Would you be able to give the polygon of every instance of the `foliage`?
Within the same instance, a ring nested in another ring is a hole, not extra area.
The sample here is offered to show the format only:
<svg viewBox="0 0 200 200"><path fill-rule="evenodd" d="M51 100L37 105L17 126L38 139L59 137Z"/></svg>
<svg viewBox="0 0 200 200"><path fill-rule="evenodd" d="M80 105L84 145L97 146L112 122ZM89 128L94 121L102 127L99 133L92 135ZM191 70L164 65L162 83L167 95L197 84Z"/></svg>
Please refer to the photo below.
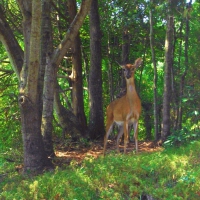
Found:
<svg viewBox="0 0 200 200"><path fill-rule="evenodd" d="M19 148L21 145L21 141L22 139L20 129L20 120L18 104L18 95L17 88L18 88L16 75L14 73L12 69L8 59L4 52L1 52L0 57L1 62L0 67L1 68L0 73L0 128L0 151L9 153L11 155L13 154L12 150Z"/></svg>
<svg viewBox="0 0 200 200"><path fill-rule="evenodd" d="M0 199L85 199L108 199L112 200L117 199L140 199L144 194L149 195L156 199L168 200L169 199L177 200L186 199L198 199L200 194L200 183L199 152L195 150L200 148L200 142L194 142L192 144L178 148L169 148L163 151L153 153L131 154L127 155L111 153L104 158L102 157L95 159L89 156L80 164L76 163L76 161L72 161L70 165L63 169L56 168L55 171L48 172L40 176L34 177L29 177L21 176L16 172L9 172L10 168L5 175L0 177L1 180L0 185ZM3 168L9 167L10 163L5 162Z"/></svg>
<svg viewBox="0 0 200 200"><path fill-rule="evenodd" d="M166 147L171 146L179 146L190 142L194 142L194 140L198 140L200 137L200 130L198 129L193 130L189 130L185 128L181 129L183 130L175 131L173 132L164 143L165 148Z"/></svg>

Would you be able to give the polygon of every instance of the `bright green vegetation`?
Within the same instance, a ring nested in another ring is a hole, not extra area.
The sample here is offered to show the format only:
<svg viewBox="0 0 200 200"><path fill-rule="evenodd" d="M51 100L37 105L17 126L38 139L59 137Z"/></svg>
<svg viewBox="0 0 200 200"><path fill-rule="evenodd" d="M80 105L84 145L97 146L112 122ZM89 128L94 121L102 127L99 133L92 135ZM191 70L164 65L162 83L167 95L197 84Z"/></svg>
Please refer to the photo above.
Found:
<svg viewBox="0 0 200 200"><path fill-rule="evenodd" d="M171 147L159 152L149 153L130 154L126 155L113 153L109 154L104 158L101 156L97 159L88 156L80 165L74 161L64 169L57 168L55 171L45 173L42 175L34 177L20 176L8 162L4 162L3 167L1 164L0 179L0 199L24 199L28 200L37 199L70 199L85 200L108 199L112 200L129 199L141 199L142 195L147 194L151 196L155 199L170 200L178 200L185 199L195 200L200 198L200 142L196 141L184 146L178 147Z"/></svg>

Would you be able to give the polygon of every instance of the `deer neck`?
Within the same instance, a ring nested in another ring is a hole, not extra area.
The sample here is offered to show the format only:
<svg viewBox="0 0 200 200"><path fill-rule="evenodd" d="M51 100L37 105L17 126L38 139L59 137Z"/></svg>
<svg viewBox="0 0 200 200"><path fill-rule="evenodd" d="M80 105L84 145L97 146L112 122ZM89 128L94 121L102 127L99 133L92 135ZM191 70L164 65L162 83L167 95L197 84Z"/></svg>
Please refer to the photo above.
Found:
<svg viewBox="0 0 200 200"><path fill-rule="evenodd" d="M138 97L135 86L134 80L133 76L132 78L126 80L127 86L127 94L126 92L127 99L129 102L129 103L131 110L131 114L134 109L134 105L136 101L137 102Z"/></svg>
<svg viewBox="0 0 200 200"><path fill-rule="evenodd" d="M130 79L126 79L127 89L127 97L132 99L133 98L137 95L135 87L134 79L132 76Z"/></svg>

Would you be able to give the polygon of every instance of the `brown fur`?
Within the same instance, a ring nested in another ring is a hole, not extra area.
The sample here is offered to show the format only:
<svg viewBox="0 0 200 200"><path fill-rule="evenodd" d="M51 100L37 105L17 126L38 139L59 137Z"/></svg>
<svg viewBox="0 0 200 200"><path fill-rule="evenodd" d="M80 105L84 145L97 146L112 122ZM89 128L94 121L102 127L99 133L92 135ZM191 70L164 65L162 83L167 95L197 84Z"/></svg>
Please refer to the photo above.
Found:
<svg viewBox="0 0 200 200"><path fill-rule="evenodd" d="M140 66L142 62L142 58L138 58L135 62L134 64L128 64L121 66L124 70L125 80L126 78L127 90L126 95L120 98L115 100L108 105L107 110L107 111L106 134L104 138L104 147L103 154L105 155L106 148L107 142L109 135L112 130L113 123L117 123L119 126L119 130L117 138L117 149L119 153L119 140L123 134L124 132L124 153L126 153L126 149L128 141L129 133L128 127L133 125L134 127L134 135L136 148L136 152L138 152L138 123L139 117L141 113L141 103L140 99L137 94L135 87L134 78L134 73L136 69Z"/></svg>

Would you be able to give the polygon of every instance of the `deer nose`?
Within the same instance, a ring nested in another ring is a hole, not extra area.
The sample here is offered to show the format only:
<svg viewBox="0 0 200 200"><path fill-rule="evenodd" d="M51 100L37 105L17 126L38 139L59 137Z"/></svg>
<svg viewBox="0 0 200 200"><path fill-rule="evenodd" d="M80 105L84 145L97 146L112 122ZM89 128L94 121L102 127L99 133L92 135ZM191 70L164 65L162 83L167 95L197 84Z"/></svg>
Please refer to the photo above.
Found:
<svg viewBox="0 0 200 200"><path fill-rule="evenodd" d="M127 79L131 78L131 74L127 74L126 77Z"/></svg>

